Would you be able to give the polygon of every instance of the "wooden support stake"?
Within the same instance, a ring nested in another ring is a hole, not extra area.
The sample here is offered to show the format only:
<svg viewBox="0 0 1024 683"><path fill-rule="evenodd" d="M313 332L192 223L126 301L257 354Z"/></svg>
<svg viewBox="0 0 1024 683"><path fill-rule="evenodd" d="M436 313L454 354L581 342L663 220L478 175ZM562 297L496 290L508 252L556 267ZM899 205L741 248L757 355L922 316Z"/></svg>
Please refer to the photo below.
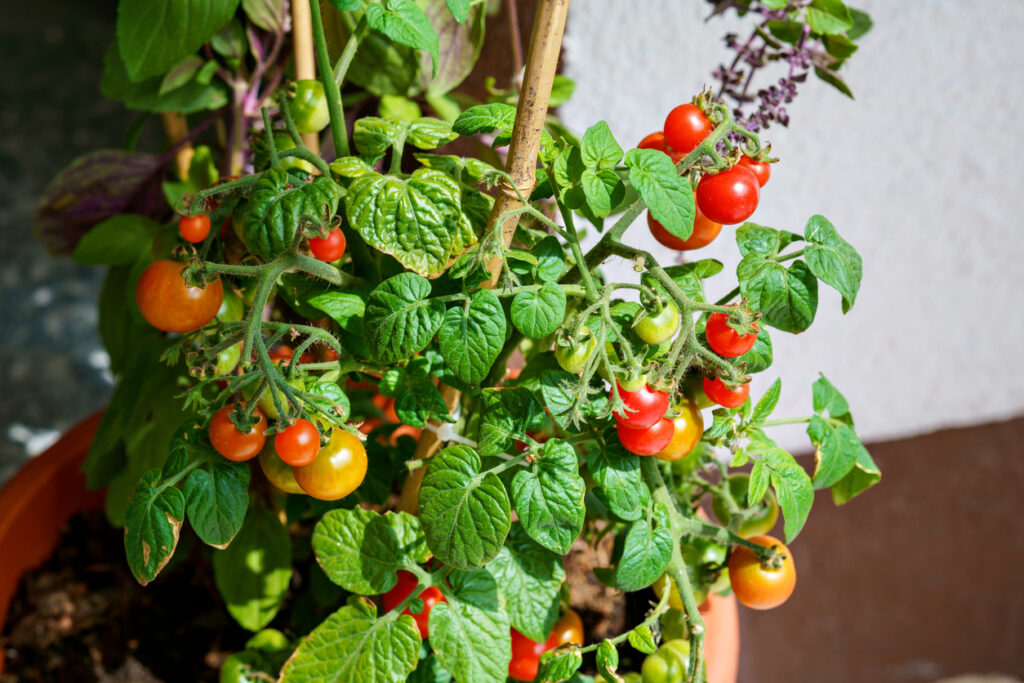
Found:
<svg viewBox="0 0 1024 683"><path fill-rule="evenodd" d="M171 148L188 135L188 124L185 116L178 112L164 112L160 114L161 120L168 143ZM187 181L191 162L195 152L191 143L185 143L174 154L175 171L181 180Z"/></svg>
<svg viewBox="0 0 1024 683"><path fill-rule="evenodd" d="M302 0L295 0L291 1L293 56L295 80L312 80L316 79L312 22L309 4ZM319 135L315 133L302 133L302 141L308 149L315 154L319 155Z"/></svg>

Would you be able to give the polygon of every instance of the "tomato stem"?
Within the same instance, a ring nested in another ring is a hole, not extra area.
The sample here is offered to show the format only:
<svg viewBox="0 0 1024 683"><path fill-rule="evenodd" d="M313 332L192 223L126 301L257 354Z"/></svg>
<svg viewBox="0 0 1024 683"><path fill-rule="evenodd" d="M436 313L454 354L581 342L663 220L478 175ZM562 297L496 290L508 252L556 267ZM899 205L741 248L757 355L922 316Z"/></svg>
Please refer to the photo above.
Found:
<svg viewBox="0 0 1024 683"><path fill-rule="evenodd" d="M331 68L320 9L318 0L309 0L313 36L319 74L327 99L327 104L330 117L330 126L336 159L349 155L349 145L343 107L338 84L335 79Z"/></svg>

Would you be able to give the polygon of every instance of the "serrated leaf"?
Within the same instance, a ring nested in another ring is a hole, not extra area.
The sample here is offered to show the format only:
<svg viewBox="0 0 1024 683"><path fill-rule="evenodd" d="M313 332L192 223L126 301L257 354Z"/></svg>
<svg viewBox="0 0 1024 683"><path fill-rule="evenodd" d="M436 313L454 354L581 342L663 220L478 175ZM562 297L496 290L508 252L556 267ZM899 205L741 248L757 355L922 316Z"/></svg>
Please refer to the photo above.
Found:
<svg viewBox="0 0 1024 683"><path fill-rule="evenodd" d="M376 4L371 4L366 7L365 16L370 27L386 36L394 42L410 48L423 50L430 54L436 69L439 50L439 41L435 31L423 9L418 6L414 0L387 0L386 7Z"/></svg>
<svg viewBox="0 0 1024 683"><path fill-rule="evenodd" d="M763 496L766 490L763 486L765 477L769 479L778 499L785 521L784 528L787 544L796 537L806 521L814 499L814 489L809 476L790 454L767 439L752 442L749 449L761 456L752 469L748 490L748 500L760 500L759 493Z"/></svg>
<svg viewBox="0 0 1024 683"><path fill-rule="evenodd" d="M457 569L472 569L483 566L495 557L501 549L511 524L511 510L507 492L498 476L492 472L480 475L481 459L473 449L462 445L453 445L443 450L431 460L422 482L419 495L420 517L428 547L439 560Z"/></svg>
<svg viewBox="0 0 1024 683"><path fill-rule="evenodd" d="M353 141L357 150L361 156L372 159L383 155L388 148L392 146L399 136L402 129L401 125L394 121L379 117L362 117L356 121L353 127Z"/></svg>
<svg viewBox="0 0 1024 683"><path fill-rule="evenodd" d="M661 151L652 149L632 149L626 155L626 164L629 168L629 177L632 187L639 192L653 217L673 236L684 240L691 237L695 215L695 205L692 188L688 180L678 175L675 167L670 158Z"/></svg>
<svg viewBox="0 0 1024 683"><path fill-rule="evenodd" d="M611 168L618 164L622 158L623 151L612 134L608 124L604 121L600 121L587 129L582 138L580 144L581 155L584 163L588 168Z"/></svg>
<svg viewBox="0 0 1024 683"><path fill-rule="evenodd" d="M506 451L513 447L515 441L530 431L541 428L546 420L544 407L529 389L518 388L494 389L484 389L481 400L481 422L478 446L479 453L485 457L493 456Z"/></svg>
<svg viewBox="0 0 1024 683"><path fill-rule="evenodd" d="M439 119L428 117L422 117L410 124L406 139L407 143L420 149L434 149L452 141L459 136L453 131L450 123Z"/></svg>
<svg viewBox="0 0 1024 683"><path fill-rule="evenodd" d="M623 201L626 191L625 185L619 175L611 169L585 169L580 176L580 185L587 206L596 217L603 218L609 215L613 209Z"/></svg>
<svg viewBox="0 0 1024 683"><path fill-rule="evenodd" d="M146 585L156 577L173 555L178 541L181 527L185 517L185 500L183 494L176 487L160 487L161 473L158 468L145 473L136 486L125 513L125 547L128 564L136 580L142 585Z"/></svg>
<svg viewBox="0 0 1024 683"><path fill-rule="evenodd" d="M673 546L673 541L668 519L668 513L664 506L656 505L653 519L639 519L631 525L624 538L621 556L613 574L608 577L616 588L626 592L633 592L650 586L664 573L671 558Z"/></svg>
<svg viewBox="0 0 1024 683"><path fill-rule="evenodd" d="M834 418L841 418L850 414L849 404L846 399L830 381L824 375L820 375L819 379L812 384L812 401L814 413L827 413Z"/></svg>
<svg viewBox="0 0 1024 683"><path fill-rule="evenodd" d="M363 324L371 350L377 360L386 364L409 358L426 347L440 328L445 315L443 302L430 298L431 286L427 279L412 273L402 273L383 282L374 289L367 300Z"/></svg>
<svg viewBox="0 0 1024 683"><path fill-rule="evenodd" d="M796 261L788 268L759 254L748 254L738 263L737 272L742 296L748 299L751 309L763 312L763 322L784 331L798 333L808 328L814 319L818 302L817 279L802 261Z"/></svg>
<svg viewBox="0 0 1024 683"><path fill-rule="evenodd" d="M880 481L881 477L881 472L866 449L859 449L857 460L854 465L842 479L830 488L835 505L842 505Z"/></svg>
<svg viewBox="0 0 1024 683"><path fill-rule="evenodd" d="M470 136L482 133L492 132L496 130L510 130L514 124L516 111L515 107L507 104L497 103L478 105L471 107L459 115L452 127L454 131L463 136Z"/></svg>
<svg viewBox="0 0 1024 683"><path fill-rule="evenodd" d="M531 253L537 258L537 264L534 269L537 279L543 282L557 282L563 275L565 268L565 258L564 251L556 236L548 235L542 239L532 248Z"/></svg>
<svg viewBox="0 0 1024 683"><path fill-rule="evenodd" d="M460 380L468 384L476 384L484 379L504 345L506 333L505 313L497 296L490 289L478 289L465 304L451 307L446 312L438 333L439 346L447 364Z"/></svg>
<svg viewBox="0 0 1024 683"><path fill-rule="evenodd" d="M559 594L565 575L560 554L556 554L538 544L529 536L519 523L512 525L506 544L487 568L497 581L506 600L506 606L511 626L527 637L538 642L546 641L559 617Z"/></svg>
<svg viewBox="0 0 1024 683"><path fill-rule="evenodd" d="M781 392L781 379L776 379L774 382L758 401L753 410L750 422L755 425L763 423L767 417L771 414L778 402Z"/></svg>
<svg viewBox="0 0 1024 683"><path fill-rule="evenodd" d="M510 314L511 320L518 330L528 337L539 339L551 334L561 325L565 317L567 299L564 290L555 282L547 282L539 290L525 290L516 295L512 302Z"/></svg>
<svg viewBox="0 0 1024 683"><path fill-rule="evenodd" d="M856 250L840 236L831 223L824 216L816 215L810 218L805 228L805 236L808 242L804 252L804 258L810 271L819 279L838 291L843 296L842 307L844 314L853 306L860 286L862 275L862 260Z"/></svg>
<svg viewBox="0 0 1024 683"><path fill-rule="evenodd" d="M586 512L584 501L586 486L580 473L577 456L571 445L559 439L550 439L544 444L539 458L529 469L518 471L513 479L511 489L516 511L525 530L537 543L550 550L565 555L581 532Z"/></svg>
<svg viewBox="0 0 1024 683"><path fill-rule="evenodd" d="M642 623L631 630L627 636L629 644L639 651L646 654L652 654L657 650L657 646L655 642L654 637L649 627Z"/></svg>
<svg viewBox="0 0 1024 683"><path fill-rule="evenodd" d="M312 544L318 562L330 580L349 591L361 595L373 595L385 593L396 585L396 571L425 561L430 557L418 518L403 512L381 514L357 507L352 509L338 509L327 512L316 526L313 533Z"/></svg>
<svg viewBox="0 0 1024 683"><path fill-rule="evenodd" d="M375 604L364 598L352 597L347 605L331 615L305 638L283 668L280 679L282 683L398 683L406 680L417 664L421 640L415 621L408 615L402 615L393 620L377 617Z"/></svg>
<svg viewBox="0 0 1024 683"><path fill-rule="evenodd" d="M802 240L801 236L795 233L776 229L758 224L747 222L737 228L735 239L741 255L746 256L750 254L761 254L767 256L778 256L785 247L794 242Z"/></svg>
<svg viewBox="0 0 1024 683"><path fill-rule="evenodd" d="M567 680L577 672L582 664L582 656L576 647L571 646L546 652L540 657L539 670L536 680L542 683L555 683Z"/></svg>
<svg viewBox="0 0 1024 683"><path fill-rule="evenodd" d="M617 673L619 662L618 652L614 644L609 640L605 638L598 646L596 653L596 663L598 668L598 672L606 679L610 681L622 681L622 679Z"/></svg>
<svg viewBox="0 0 1024 683"><path fill-rule="evenodd" d="M158 91L158 95L162 96L178 88L183 86L193 79L196 74L203 65L203 60L195 55L189 55L180 61L169 71L162 77Z"/></svg>
<svg viewBox="0 0 1024 683"><path fill-rule="evenodd" d="M331 179L321 176L308 183L291 188L286 170L272 167L263 173L261 178L253 186L243 224L243 241L252 253L268 261L289 250L296 238L296 234L308 227L322 228L328 225L335 214L344 190Z"/></svg>
<svg viewBox="0 0 1024 683"><path fill-rule="evenodd" d="M445 590L447 602L438 603L432 608L429 618L430 644L441 663L459 681L470 681L482 683L502 683L506 681L511 653L511 639L509 618L497 584L493 576L484 569L470 572L455 571L449 577L451 588Z"/></svg>
<svg viewBox="0 0 1024 683"><path fill-rule="evenodd" d="M229 612L242 627L255 632L267 625L276 615L282 604L292 576L291 538L273 510L261 507L250 511L240 532L226 549L213 553L213 565L215 582Z"/></svg>
<svg viewBox="0 0 1024 683"><path fill-rule="evenodd" d="M588 468L594 480L603 490L611 511L623 520L634 521L643 517L650 502L650 493L642 478L639 459L634 455L625 451L612 432L607 432L604 448L590 454L587 463Z"/></svg>
<svg viewBox="0 0 1024 683"><path fill-rule="evenodd" d="M854 466L862 450L866 450L853 428L845 424L832 425L823 418L815 414L811 419L806 432L815 446L815 471L813 481L815 489L828 488L840 481Z"/></svg>
<svg viewBox="0 0 1024 683"><path fill-rule="evenodd" d="M188 517L193 528L204 543L220 548L227 546L243 526L249 501L248 486L250 479L250 469L246 464L232 462L212 454L201 468L193 470L186 479L183 487Z"/></svg>
<svg viewBox="0 0 1024 683"><path fill-rule="evenodd" d="M771 366L773 362L773 347L767 327L762 327L759 332L753 346L748 352L737 358L737 363L746 363L746 373L751 374L761 372Z"/></svg>

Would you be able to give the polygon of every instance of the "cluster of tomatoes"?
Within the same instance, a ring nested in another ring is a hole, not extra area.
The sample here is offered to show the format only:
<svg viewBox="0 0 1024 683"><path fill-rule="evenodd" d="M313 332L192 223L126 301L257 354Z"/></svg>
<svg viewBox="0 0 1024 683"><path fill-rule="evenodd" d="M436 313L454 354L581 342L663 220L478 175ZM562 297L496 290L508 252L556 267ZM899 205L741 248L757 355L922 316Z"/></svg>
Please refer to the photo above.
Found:
<svg viewBox="0 0 1024 683"><path fill-rule="evenodd" d="M719 234L723 226L740 223L748 219L757 208L761 188L768 182L771 172L770 163L755 160L745 155L731 169L703 176L696 186L696 212L692 234L686 241L674 236L648 214L648 226L655 239L666 247L682 251L699 249L711 243ZM662 132L649 133L637 147L662 151L677 163L698 146L713 130L713 124L696 105L687 103L676 107L667 115Z"/></svg>
<svg viewBox="0 0 1024 683"><path fill-rule="evenodd" d="M310 238L308 242L310 251L317 259L327 262L335 262L344 255L348 243L343 232L340 228L334 228L324 237L318 237ZM201 213L182 216L179 220L179 233L184 240L191 243L200 243L206 240L210 233L211 223L208 215Z"/></svg>
<svg viewBox="0 0 1024 683"><path fill-rule="evenodd" d="M509 666L509 677L521 681L533 681L538 673L540 656L547 652L568 643L583 645L583 627L581 617L571 609L565 612L556 623L548 639L542 642L533 641L512 628L511 632L512 656ZM418 595L423 604L419 612L414 613L407 607L402 613L412 616L423 639L429 638L429 615L435 605L446 600L442 592L436 586L429 586ZM382 596L383 609L390 611L405 601L419 583L413 573L404 570L397 573L398 581L393 588Z"/></svg>

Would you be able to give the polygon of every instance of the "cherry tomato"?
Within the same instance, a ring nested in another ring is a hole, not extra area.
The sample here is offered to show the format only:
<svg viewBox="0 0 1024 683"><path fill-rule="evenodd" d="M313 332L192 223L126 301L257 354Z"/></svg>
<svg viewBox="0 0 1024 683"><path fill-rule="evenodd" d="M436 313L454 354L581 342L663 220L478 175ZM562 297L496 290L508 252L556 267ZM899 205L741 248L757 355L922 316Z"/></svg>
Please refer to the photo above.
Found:
<svg viewBox="0 0 1024 683"><path fill-rule="evenodd" d="M567 643L572 643L583 646L583 626L582 621L578 613L571 609L559 618L554 627L551 634L545 644L545 651L555 649Z"/></svg>
<svg viewBox="0 0 1024 683"><path fill-rule="evenodd" d="M653 425L642 429L634 429L627 427L621 422L617 424L616 429L620 441L627 450L637 455L647 456L658 453L667 447L672 440L675 428L672 420L663 417Z"/></svg>
<svg viewBox="0 0 1024 683"><path fill-rule="evenodd" d="M579 329L578 340L570 345L556 345L555 352L556 360L563 370L572 374L580 374L597 346L597 338L584 326Z"/></svg>
<svg viewBox="0 0 1024 683"><path fill-rule="evenodd" d="M187 286L181 273L186 264L170 260L161 260L153 263L144 270L136 286L136 300L140 313L152 326L166 332L188 333L200 329L216 316L223 300L223 285L219 279L212 281L204 288Z"/></svg>
<svg viewBox="0 0 1024 683"><path fill-rule="evenodd" d="M635 391L628 391L619 384L618 388L619 394L627 409L624 414L618 411L614 415L617 422L624 427L632 429L645 429L653 425L663 418L669 405L669 395L663 391L653 390L646 384L641 388Z"/></svg>
<svg viewBox="0 0 1024 683"><path fill-rule="evenodd" d="M757 178L750 169L737 165L730 169L711 175L706 175L699 181L696 192L697 207L712 221L723 224L735 224L743 222L753 214L758 205L760 188Z"/></svg>
<svg viewBox="0 0 1024 683"><path fill-rule="evenodd" d="M511 631L512 651L512 658L509 665L509 677L521 681L533 681L538 673L540 656L546 651L546 642L536 642L522 635L514 627Z"/></svg>
<svg viewBox="0 0 1024 683"><path fill-rule="evenodd" d="M728 477L729 492L735 502L743 509L755 507L757 512L742 522L736 532L740 536L747 538L764 534L771 530L777 521L779 513L779 507L773 492L769 489L764 497L754 506L749 503L747 495L749 488L749 475L744 472ZM721 524L728 524L730 516L727 504L721 496L716 495L712 496L712 510L715 517Z"/></svg>
<svg viewBox="0 0 1024 683"><path fill-rule="evenodd" d="M215 371L218 376L226 376L233 372L240 360L243 346L243 342L239 342L222 350L218 354L216 367Z"/></svg>
<svg viewBox="0 0 1024 683"><path fill-rule="evenodd" d="M415 620L422 638L428 638L429 631L428 627L429 615L434 605L440 602L447 602L444 596L437 586L429 586L421 592L418 597L423 601L423 608L419 614L413 614L408 607L401 613L410 615ZM418 581L413 573L403 570L397 572L398 581L392 589L383 595L383 605L385 610L390 611L403 602L418 585Z"/></svg>
<svg viewBox="0 0 1024 683"><path fill-rule="evenodd" d="M678 152L688 153L697 147L712 131L713 127L710 121L698 107L690 103L686 103L675 107L667 116L664 125L664 139L667 145Z"/></svg>
<svg viewBox="0 0 1024 683"><path fill-rule="evenodd" d="M179 232L182 238L191 243L198 243L204 241L209 234L211 225L209 216L202 214L196 214L192 216L182 216L179 220Z"/></svg>
<svg viewBox="0 0 1024 683"><path fill-rule="evenodd" d="M288 102L288 112L300 133L317 133L324 129L330 123L330 118L326 95L322 83L317 80L298 80L295 85L295 92Z"/></svg>
<svg viewBox="0 0 1024 683"><path fill-rule="evenodd" d="M217 411L211 421L209 429L209 439L215 450L228 460L239 462L247 461L257 456L263 448L266 441L265 432L267 428L267 421L261 410L255 409L253 416L258 419L248 433L240 432L231 421L229 416L234 404L228 404Z"/></svg>
<svg viewBox="0 0 1024 683"><path fill-rule="evenodd" d="M287 464L300 467L311 463L316 457L320 449L320 435L315 425L307 419L299 419L294 424L275 435L274 444L278 456Z"/></svg>
<svg viewBox="0 0 1024 683"><path fill-rule="evenodd" d="M293 494L300 494L304 493L295 478L292 466L282 461L277 454L273 445L268 443L259 453L259 464L267 479L273 486L286 493Z"/></svg>
<svg viewBox="0 0 1024 683"><path fill-rule="evenodd" d="M359 439L343 429L339 428L333 430L329 443L320 449L314 461L308 465L294 468L295 477L299 485L308 495L321 500L338 500L353 492L362 482L366 474L367 466L366 450Z"/></svg>
<svg viewBox="0 0 1024 683"><path fill-rule="evenodd" d="M272 394L266 386L257 397L257 407L271 420L276 420L282 416L274 403ZM300 391L305 391L305 384L302 378L295 377L287 381L288 385ZM255 391L259 383L252 383L243 389L242 393L246 400L251 400ZM290 410L290 404L284 396L285 395L279 393L279 398L286 410ZM299 398L299 408L303 403Z"/></svg>
<svg viewBox="0 0 1024 683"><path fill-rule="evenodd" d="M678 639L665 642L656 652L647 656L644 661L641 668L641 683L683 683L689 671L689 663L690 645L688 640Z"/></svg>
<svg viewBox="0 0 1024 683"><path fill-rule="evenodd" d="M636 146L641 149L655 149L668 155L672 160L675 165L684 158L685 154L671 148L666 144L663 132L658 131L648 135Z"/></svg>
<svg viewBox="0 0 1024 683"><path fill-rule="evenodd" d="M311 238L309 241L310 250L317 259L327 262L332 262L339 259L344 255L347 243L343 232L340 228L336 228L329 233L327 237L323 238Z"/></svg>
<svg viewBox="0 0 1024 683"><path fill-rule="evenodd" d="M289 346L281 344L283 345L278 345L269 350L268 355L272 362L284 365L288 365L294 354L294 350Z"/></svg>
<svg viewBox="0 0 1024 683"><path fill-rule="evenodd" d="M698 408L703 409L715 405L708 397L703 388L703 376L697 373L688 373L684 383L683 392L685 396L696 404Z"/></svg>
<svg viewBox="0 0 1024 683"><path fill-rule="evenodd" d="M734 390L730 389L721 379L716 377L715 379L704 378L703 383L704 392L711 401L721 406L728 408L735 408L741 406L748 398L750 389L749 384L740 385Z"/></svg>
<svg viewBox="0 0 1024 683"><path fill-rule="evenodd" d="M673 420L674 431L670 442L660 451L654 454L658 459L668 461L675 461L683 459L693 452L702 438L704 427L702 414L696 404L690 400L684 399L679 405L680 415Z"/></svg>
<svg viewBox="0 0 1024 683"><path fill-rule="evenodd" d="M705 334L710 348L723 357L738 357L748 352L756 342L757 336L757 323L752 324L756 332L740 336L728 323L729 317L726 313L717 312L710 315L706 325Z"/></svg>
<svg viewBox="0 0 1024 683"><path fill-rule="evenodd" d="M678 250L694 250L706 246L716 239L722 228L722 224L711 221L700 211L699 207L695 207L695 217L693 231L690 237L685 240L681 240L670 233L648 213L647 220L650 232L658 242L667 247Z"/></svg>
<svg viewBox="0 0 1024 683"><path fill-rule="evenodd" d="M771 536L764 535L754 537L748 540L765 547L775 547L777 554L775 560L776 566L766 566L751 549L741 546L734 547L728 563L730 583L738 601L748 607L761 610L774 608L785 602L794 591L796 582L796 571L792 554L786 546Z"/></svg>
<svg viewBox="0 0 1024 683"><path fill-rule="evenodd" d="M666 301L659 312L655 313L645 311L643 317L635 324L633 328L637 335L646 343L656 345L663 343L672 337L679 328L680 316L678 309L672 301Z"/></svg>
<svg viewBox="0 0 1024 683"><path fill-rule="evenodd" d="M236 322L241 321L244 316L244 305L240 297L229 290L224 292L222 303L216 316L221 322Z"/></svg>
<svg viewBox="0 0 1024 683"><path fill-rule="evenodd" d="M770 179L771 171L771 165L766 162L758 162L745 155L739 160L739 165L747 168L753 172L758 181L760 187L764 187Z"/></svg>

